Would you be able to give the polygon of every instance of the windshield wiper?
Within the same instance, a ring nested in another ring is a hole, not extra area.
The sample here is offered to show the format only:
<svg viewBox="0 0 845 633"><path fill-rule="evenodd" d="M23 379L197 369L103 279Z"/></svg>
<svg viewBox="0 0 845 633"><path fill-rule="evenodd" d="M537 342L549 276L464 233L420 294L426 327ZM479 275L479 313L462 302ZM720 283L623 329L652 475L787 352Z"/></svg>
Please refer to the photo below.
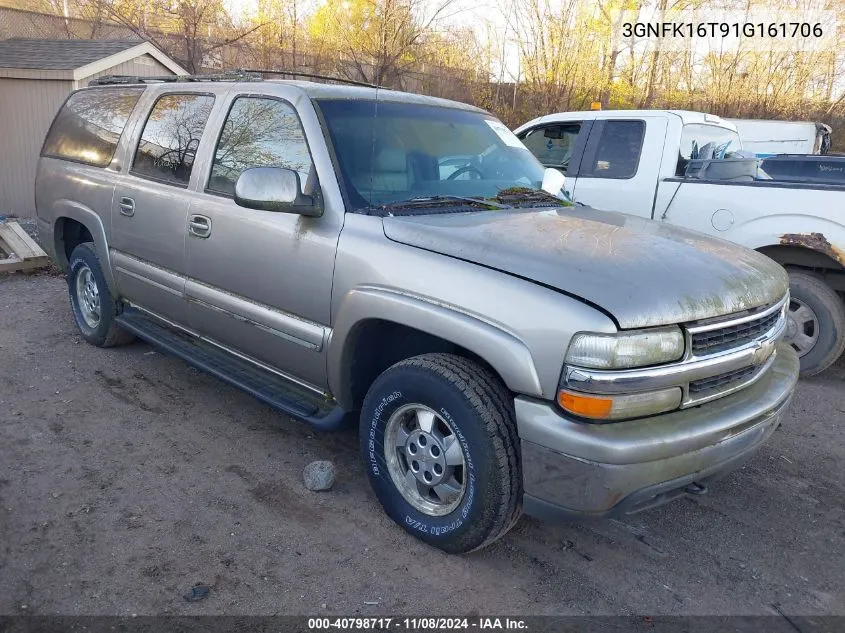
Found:
<svg viewBox="0 0 845 633"><path fill-rule="evenodd" d="M414 198L380 205L374 208L380 211L391 212L395 210L424 208L434 208L448 206L455 206L456 202L463 203L459 206L469 206L478 207L487 210L498 210L511 208L509 205L503 204L492 199L479 198L451 195L438 195Z"/></svg>
<svg viewBox="0 0 845 633"><path fill-rule="evenodd" d="M513 203L553 203L558 206L574 206L572 202L558 197L543 190L524 187L512 187L510 188L501 190L494 199L499 202L508 204L511 206L517 206Z"/></svg>

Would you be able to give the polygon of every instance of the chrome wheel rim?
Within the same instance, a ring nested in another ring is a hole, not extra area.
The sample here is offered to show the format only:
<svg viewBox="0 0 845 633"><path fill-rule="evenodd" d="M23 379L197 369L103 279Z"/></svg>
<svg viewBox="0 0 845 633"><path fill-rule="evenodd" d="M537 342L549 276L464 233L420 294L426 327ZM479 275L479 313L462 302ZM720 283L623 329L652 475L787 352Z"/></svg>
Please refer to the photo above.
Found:
<svg viewBox="0 0 845 633"><path fill-rule="evenodd" d="M406 501L416 509L430 516L442 516L454 511L460 504L466 491L466 471L463 451L452 427L440 416L428 407L418 404L408 404L397 410L389 419L386 426L384 443L387 467L394 484Z"/></svg>
<svg viewBox="0 0 845 633"><path fill-rule="evenodd" d="M789 304L785 341L793 347L800 357L806 355L816 344L819 334L819 324L817 316L810 306L798 299L792 297Z"/></svg>
<svg viewBox="0 0 845 633"><path fill-rule="evenodd" d="M84 321L87 326L94 329L99 325L101 316L101 308L99 290L93 274L91 270L87 265L83 264L77 272L76 283L76 293L79 310Z"/></svg>

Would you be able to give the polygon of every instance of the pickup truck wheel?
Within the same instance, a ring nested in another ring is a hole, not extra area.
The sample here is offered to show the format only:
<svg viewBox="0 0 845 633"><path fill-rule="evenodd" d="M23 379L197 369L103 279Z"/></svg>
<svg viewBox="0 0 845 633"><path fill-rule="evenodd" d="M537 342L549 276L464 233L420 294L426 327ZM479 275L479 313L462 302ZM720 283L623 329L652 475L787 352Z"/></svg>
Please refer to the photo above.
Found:
<svg viewBox="0 0 845 633"><path fill-rule="evenodd" d="M790 269L790 301L785 339L798 353L800 360L800 376L811 376L822 372L837 360L845 348L845 306L839 296L820 278L811 274Z"/></svg>
<svg viewBox="0 0 845 633"><path fill-rule="evenodd" d="M514 525L521 514L522 488L519 444L511 395L497 377L475 362L449 354L426 354L399 362L380 375L369 390L363 406L360 429L361 446L372 488L388 515L411 534L448 553L464 553L484 547L500 537Z"/></svg>
<svg viewBox="0 0 845 633"><path fill-rule="evenodd" d="M85 242L75 247L69 261L68 283L70 300L74 320L84 339L91 344L101 347L108 347L127 343L134 340L134 335L116 326L114 319L120 307L111 294L106 283L93 243Z"/></svg>

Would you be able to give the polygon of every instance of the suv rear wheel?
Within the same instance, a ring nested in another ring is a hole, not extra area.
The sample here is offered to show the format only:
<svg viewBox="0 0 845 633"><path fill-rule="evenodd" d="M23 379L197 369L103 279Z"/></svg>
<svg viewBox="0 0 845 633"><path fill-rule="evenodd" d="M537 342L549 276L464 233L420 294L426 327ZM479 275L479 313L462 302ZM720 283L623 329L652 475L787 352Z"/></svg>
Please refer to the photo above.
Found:
<svg viewBox="0 0 845 633"><path fill-rule="evenodd" d="M114 346L131 342L135 338L132 334L118 327L114 321L120 306L113 298L106 283L94 245L90 242L84 242L75 247L69 260L68 282L70 301L75 322L83 337L87 342L100 347Z"/></svg>
<svg viewBox="0 0 845 633"><path fill-rule="evenodd" d="M521 513L522 485L518 438L511 396L499 379L482 366L462 357L446 354L426 354L399 362L380 375L367 393L361 416L360 440L370 482L387 514L410 533L428 543L450 553L464 553L483 547L499 538L515 524Z"/></svg>

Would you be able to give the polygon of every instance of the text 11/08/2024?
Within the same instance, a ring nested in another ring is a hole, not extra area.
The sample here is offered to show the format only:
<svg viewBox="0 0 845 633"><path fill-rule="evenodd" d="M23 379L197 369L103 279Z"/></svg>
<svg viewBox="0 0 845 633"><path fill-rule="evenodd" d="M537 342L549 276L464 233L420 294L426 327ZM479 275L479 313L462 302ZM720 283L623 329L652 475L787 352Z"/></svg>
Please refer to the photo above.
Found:
<svg viewBox="0 0 845 633"><path fill-rule="evenodd" d="M472 630L528 630L525 621L519 618L499 617L376 617L325 617L321 618L308 618L307 625L309 631L334 630L364 631L369 630L393 630L409 632L425 631Z"/></svg>

